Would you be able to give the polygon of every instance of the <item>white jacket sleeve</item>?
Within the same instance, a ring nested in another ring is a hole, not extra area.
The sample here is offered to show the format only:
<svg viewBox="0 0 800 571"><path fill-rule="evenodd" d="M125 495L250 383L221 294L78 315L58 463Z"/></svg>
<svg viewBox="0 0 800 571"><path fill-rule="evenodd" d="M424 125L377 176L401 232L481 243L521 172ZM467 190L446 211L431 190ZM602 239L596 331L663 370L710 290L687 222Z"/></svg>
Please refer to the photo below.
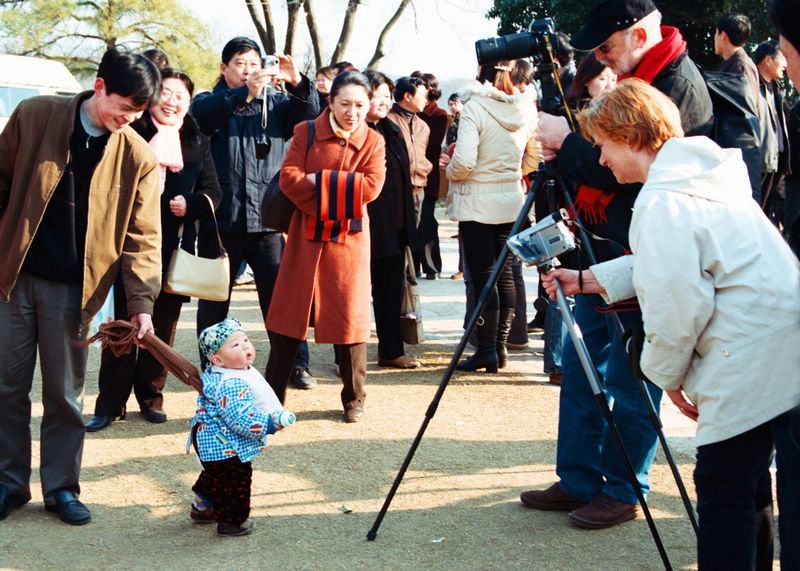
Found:
<svg viewBox="0 0 800 571"><path fill-rule="evenodd" d="M479 114L475 112L475 105L468 102L462 111L459 121L458 133L454 153L446 171L447 178L452 181L460 181L466 179L474 168L477 162L480 135Z"/></svg>
<svg viewBox="0 0 800 571"><path fill-rule="evenodd" d="M642 370L651 381L666 390L673 390L680 387L689 368L698 340L714 314L715 288L713 276L703 267L703 228L691 220L691 212L672 202L655 204L640 210L631 227L631 245L634 253L633 281L643 313L645 340L640 363Z"/></svg>
<svg viewBox="0 0 800 571"><path fill-rule="evenodd" d="M601 294L606 303L612 304L624 300L632 298L636 296L636 292L633 285L633 277L634 255L626 255L591 266L590 269L600 286L604 289L605 293Z"/></svg>

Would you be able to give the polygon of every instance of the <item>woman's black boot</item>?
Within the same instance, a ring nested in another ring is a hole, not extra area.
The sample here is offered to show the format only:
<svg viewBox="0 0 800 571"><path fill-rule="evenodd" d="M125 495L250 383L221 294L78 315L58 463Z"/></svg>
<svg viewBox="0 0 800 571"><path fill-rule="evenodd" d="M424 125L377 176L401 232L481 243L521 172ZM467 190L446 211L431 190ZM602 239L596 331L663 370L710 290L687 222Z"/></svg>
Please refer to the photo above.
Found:
<svg viewBox="0 0 800 571"><path fill-rule="evenodd" d="M508 354L506 345L515 313L515 308L502 308L499 313L498 332L496 342L496 348L498 359L498 368L501 369L505 368L507 364Z"/></svg>
<svg viewBox="0 0 800 571"><path fill-rule="evenodd" d="M456 365L456 369L462 371L475 371L479 369L486 369L486 373L496 373L498 370L498 355L496 350L498 329L499 312L496 309L491 311L484 311L476 326L478 347L477 351L469 358L460 362Z"/></svg>

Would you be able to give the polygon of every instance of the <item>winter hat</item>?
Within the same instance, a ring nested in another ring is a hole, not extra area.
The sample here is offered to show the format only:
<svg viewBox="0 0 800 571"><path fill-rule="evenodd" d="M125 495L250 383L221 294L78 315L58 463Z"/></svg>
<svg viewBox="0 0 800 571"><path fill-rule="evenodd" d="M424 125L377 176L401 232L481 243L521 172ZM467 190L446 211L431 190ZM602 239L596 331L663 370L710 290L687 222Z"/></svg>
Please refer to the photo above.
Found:
<svg viewBox="0 0 800 571"><path fill-rule="evenodd" d="M221 322L206 328L200 333L198 342L201 350L206 358L210 360L211 356L220 348L231 334L237 331L242 331L241 323L235 318L229 317Z"/></svg>

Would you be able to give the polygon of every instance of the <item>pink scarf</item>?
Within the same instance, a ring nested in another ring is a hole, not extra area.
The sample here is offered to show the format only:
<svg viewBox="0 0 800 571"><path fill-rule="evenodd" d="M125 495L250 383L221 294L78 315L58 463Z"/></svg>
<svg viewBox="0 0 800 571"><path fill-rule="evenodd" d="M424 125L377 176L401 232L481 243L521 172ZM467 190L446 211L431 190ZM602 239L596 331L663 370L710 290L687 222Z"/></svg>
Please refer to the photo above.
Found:
<svg viewBox="0 0 800 571"><path fill-rule="evenodd" d="M153 125L157 128L157 133L150 139L149 144L154 151L159 162L161 173L161 192L163 193L165 185L167 167L171 172L178 172L182 170L184 166L181 147L179 131L182 125L182 121L174 125L166 125L160 123L153 118Z"/></svg>

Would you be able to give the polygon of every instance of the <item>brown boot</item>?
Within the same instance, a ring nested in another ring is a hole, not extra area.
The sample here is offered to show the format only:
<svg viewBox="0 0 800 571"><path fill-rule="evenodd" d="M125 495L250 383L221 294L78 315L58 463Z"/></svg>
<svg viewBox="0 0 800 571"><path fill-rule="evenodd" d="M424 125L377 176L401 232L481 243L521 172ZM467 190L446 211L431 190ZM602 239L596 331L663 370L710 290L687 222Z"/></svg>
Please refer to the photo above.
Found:
<svg viewBox="0 0 800 571"><path fill-rule="evenodd" d="M521 493L520 499L525 506L534 509L549 511L569 511L578 509L586 505L585 502L582 502L571 496L561 489L559 483L555 483L545 490L530 490Z"/></svg>
<svg viewBox="0 0 800 571"><path fill-rule="evenodd" d="M614 499L603 493L599 493L591 503L573 511L569 515L569 519L575 526L588 529L599 529L612 527L624 522L635 519L639 509L638 505L628 504Z"/></svg>

